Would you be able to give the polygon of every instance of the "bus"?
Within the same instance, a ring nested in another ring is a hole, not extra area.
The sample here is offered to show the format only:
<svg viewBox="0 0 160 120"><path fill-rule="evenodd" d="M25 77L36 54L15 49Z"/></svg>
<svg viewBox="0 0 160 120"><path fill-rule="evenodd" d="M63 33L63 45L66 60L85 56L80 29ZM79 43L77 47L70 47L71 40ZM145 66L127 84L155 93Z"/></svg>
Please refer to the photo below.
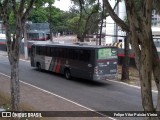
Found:
<svg viewBox="0 0 160 120"><path fill-rule="evenodd" d="M92 80L101 80L106 79L117 78L117 49L116 47L98 46L94 46L83 44L85 45L77 44L67 44L69 45L61 44L51 44L45 43L47 44L38 43L34 43L31 47L31 58L30 56L31 62L31 66L33 67L37 67L40 71L41 69L49 71L62 74L64 75L66 79L71 79L72 77L85 79Z"/></svg>
<svg viewBox="0 0 160 120"><path fill-rule="evenodd" d="M28 30L27 33L27 40L30 41L43 41L50 40L50 35L49 30Z"/></svg>
<svg viewBox="0 0 160 120"><path fill-rule="evenodd" d="M6 41L6 35L5 34L1 34L0 32L0 50L5 51L7 50Z"/></svg>

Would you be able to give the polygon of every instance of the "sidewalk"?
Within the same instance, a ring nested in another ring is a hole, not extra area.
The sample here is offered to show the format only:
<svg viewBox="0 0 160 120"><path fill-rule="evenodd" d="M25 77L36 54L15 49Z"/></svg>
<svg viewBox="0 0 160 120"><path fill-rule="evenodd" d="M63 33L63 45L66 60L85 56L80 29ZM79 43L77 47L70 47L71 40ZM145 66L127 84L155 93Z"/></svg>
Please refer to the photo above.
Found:
<svg viewBox="0 0 160 120"><path fill-rule="evenodd" d="M64 98L48 92L36 87L26 83L22 82L20 82L20 97L21 105L24 106L28 106L26 107L34 111L88 111L90 110L80 105L68 100ZM8 98L10 98L10 78L2 74L0 74L0 93L4 95ZM43 118L42 116L41 120L111 120L110 118L104 117L51 117ZM6 56L6 53L0 51L0 55Z"/></svg>

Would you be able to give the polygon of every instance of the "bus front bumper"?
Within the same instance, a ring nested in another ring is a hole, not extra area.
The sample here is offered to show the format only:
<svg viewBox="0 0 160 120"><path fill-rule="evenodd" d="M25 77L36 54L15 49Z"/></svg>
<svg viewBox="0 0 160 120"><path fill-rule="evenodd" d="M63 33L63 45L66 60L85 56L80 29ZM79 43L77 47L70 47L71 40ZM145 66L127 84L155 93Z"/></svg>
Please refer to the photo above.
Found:
<svg viewBox="0 0 160 120"><path fill-rule="evenodd" d="M95 75L93 76L93 80L108 80L106 79L113 80L117 80L118 79L118 75L116 74L110 74L108 75Z"/></svg>

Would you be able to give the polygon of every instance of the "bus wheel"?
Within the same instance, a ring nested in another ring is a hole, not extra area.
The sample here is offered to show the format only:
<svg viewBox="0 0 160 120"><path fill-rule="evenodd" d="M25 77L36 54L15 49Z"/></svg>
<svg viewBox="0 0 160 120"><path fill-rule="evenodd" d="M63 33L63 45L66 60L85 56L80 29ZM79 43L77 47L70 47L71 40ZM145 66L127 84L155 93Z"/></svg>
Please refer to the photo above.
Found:
<svg viewBox="0 0 160 120"><path fill-rule="evenodd" d="M41 64L39 63L37 63L37 67L40 72L41 70Z"/></svg>
<svg viewBox="0 0 160 120"><path fill-rule="evenodd" d="M72 77L71 78L71 73L69 69L65 69L65 73L64 71L65 77L67 79L71 79Z"/></svg>

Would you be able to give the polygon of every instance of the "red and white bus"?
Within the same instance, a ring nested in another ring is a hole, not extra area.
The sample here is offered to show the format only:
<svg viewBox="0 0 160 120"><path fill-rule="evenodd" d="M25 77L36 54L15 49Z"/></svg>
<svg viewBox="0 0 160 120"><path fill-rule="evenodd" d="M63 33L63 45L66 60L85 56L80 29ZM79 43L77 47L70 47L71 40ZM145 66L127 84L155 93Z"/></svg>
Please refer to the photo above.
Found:
<svg viewBox="0 0 160 120"><path fill-rule="evenodd" d="M27 33L27 40L30 41L43 41L50 40L50 34L48 30L28 30Z"/></svg>

